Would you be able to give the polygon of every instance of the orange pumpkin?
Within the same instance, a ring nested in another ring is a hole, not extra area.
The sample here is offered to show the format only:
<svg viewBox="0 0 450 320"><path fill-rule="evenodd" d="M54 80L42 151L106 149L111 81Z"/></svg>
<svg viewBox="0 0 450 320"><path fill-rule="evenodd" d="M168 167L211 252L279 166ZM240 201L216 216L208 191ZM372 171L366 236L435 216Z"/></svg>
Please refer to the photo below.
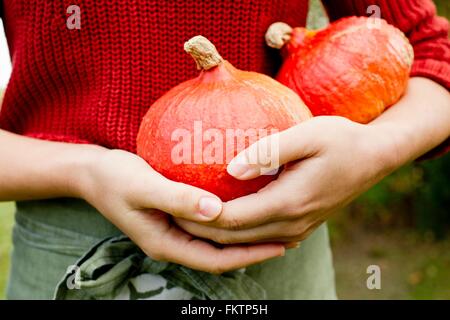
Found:
<svg viewBox="0 0 450 320"><path fill-rule="evenodd" d="M297 92L315 116L322 115L337 115L362 123L367 123L377 117L388 107L396 103L405 91L414 55L413 50L408 40L402 32L384 20L364 17L348 17L340 20L319 31L311 31L304 28L294 28L279 22L271 25L266 34L266 42L271 47L282 49L284 61L276 79Z"/></svg>
<svg viewBox="0 0 450 320"><path fill-rule="evenodd" d="M137 151L153 168L169 179L193 185L209 191L217 195L224 201L229 200L255 192L277 177L269 174L247 181L240 181L228 174L226 170L228 164L236 154L257 140L277 131L285 130L313 116L295 92L269 77L258 73L238 70L220 56L213 44L203 37L197 36L185 43L185 50L192 55L201 71L198 77L182 83L170 90L152 105L142 121L137 140Z"/></svg>

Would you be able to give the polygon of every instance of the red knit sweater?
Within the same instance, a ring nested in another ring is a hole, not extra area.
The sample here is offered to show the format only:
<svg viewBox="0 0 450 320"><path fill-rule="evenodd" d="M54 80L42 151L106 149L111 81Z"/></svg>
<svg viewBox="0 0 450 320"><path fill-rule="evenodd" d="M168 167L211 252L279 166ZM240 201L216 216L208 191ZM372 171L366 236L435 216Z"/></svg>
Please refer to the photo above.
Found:
<svg viewBox="0 0 450 320"><path fill-rule="evenodd" d="M274 75L280 63L277 53L270 50L264 45L264 34L268 26L275 21L283 21L295 26L304 26L308 8L306 0L242 0L236 1L214 0L141 0L119 1L95 0L0 0L3 6L0 12L4 23L12 60L13 70L0 112L0 128L25 135L50 140L96 144L135 152L135 139L141 119L152 103L166 91L180 82L198 75L193 62L183 51L183 42L197 33L205 35L215 43L223 56L239 68ZM349 15L366 15L366 8L373 3L379 5L382 17L405 32L414 46L416 58L411 75L428 77L450 88L450 49L447 20L435 16L435 8L431 0L323 0L332 20ZM67 7L75 4L81 8L81 30L70 30L66 27Z"/></svg>

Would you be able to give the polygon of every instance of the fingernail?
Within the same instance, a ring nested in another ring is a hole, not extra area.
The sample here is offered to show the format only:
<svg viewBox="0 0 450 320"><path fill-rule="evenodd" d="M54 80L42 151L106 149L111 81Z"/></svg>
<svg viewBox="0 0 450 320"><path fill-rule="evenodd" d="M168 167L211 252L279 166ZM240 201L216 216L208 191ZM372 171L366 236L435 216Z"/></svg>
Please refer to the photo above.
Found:
<svg viewBox="0 0 450 320"><path fill-rule="evenodd" d="M227 167L227 172L231 175L235 177L239 177L243 175L248 171L250 170L250 167L245 158L245 156L239 156L237 157L231 161Z"/></svg>
<svg viewBox="0 0 450 320"><path fill-rule="evenodd" d="M199 201L199 206L200 214L210 219L214 218L219 215L222 210L222 202L216 198L210 197L202 197Z"/></svg>

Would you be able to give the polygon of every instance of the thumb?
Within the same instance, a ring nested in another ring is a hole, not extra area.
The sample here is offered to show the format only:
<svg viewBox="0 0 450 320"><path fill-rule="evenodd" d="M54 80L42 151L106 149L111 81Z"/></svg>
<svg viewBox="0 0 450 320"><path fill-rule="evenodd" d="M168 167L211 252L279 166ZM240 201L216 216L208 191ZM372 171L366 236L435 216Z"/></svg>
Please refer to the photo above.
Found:
<svg viewBox="0 0 450 320"><path fill-rule="evenodd" d="M160 176L152 194L147 198L151 199L149 205L153 208L158 209L176 217L198 222L206 222L215 220L220 214L222 210L222 202L220 198L211 193L196 187L191 186L186 184L172 181Z"/></svg>
<svg viewBox="0 0 450 320"><path fill-rule="evenodd" d="M309 127L302 125L297 125L281 132L267 136L257 141L241 152L227 165L227 172L234 177L240 180L252 179L262 175L273 175L277 173L279 167L289 162L305 158L314 153L315 148L312 142L314 138Z"/></svg>

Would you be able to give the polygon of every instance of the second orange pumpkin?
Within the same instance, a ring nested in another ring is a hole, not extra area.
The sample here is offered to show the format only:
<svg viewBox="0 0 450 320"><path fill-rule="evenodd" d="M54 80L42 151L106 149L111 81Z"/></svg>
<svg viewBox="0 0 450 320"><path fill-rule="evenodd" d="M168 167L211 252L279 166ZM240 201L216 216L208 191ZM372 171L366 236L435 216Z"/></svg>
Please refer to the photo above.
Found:
<svg viewBox="0 0 450 320"><path fill-rule="evenodd" d="M283 23L275 23L269 29L266 35L268 45L282 50L285 60L277 76L278 81L296 91L315 116L322 115L339 115L361 123L367 123L377 117L387 108L399 100L406 88L414 55L413 50L408 40L402 32L381 19L358 17L343 18L320 31L310 31L304 28L291 28Z"/></svg>

